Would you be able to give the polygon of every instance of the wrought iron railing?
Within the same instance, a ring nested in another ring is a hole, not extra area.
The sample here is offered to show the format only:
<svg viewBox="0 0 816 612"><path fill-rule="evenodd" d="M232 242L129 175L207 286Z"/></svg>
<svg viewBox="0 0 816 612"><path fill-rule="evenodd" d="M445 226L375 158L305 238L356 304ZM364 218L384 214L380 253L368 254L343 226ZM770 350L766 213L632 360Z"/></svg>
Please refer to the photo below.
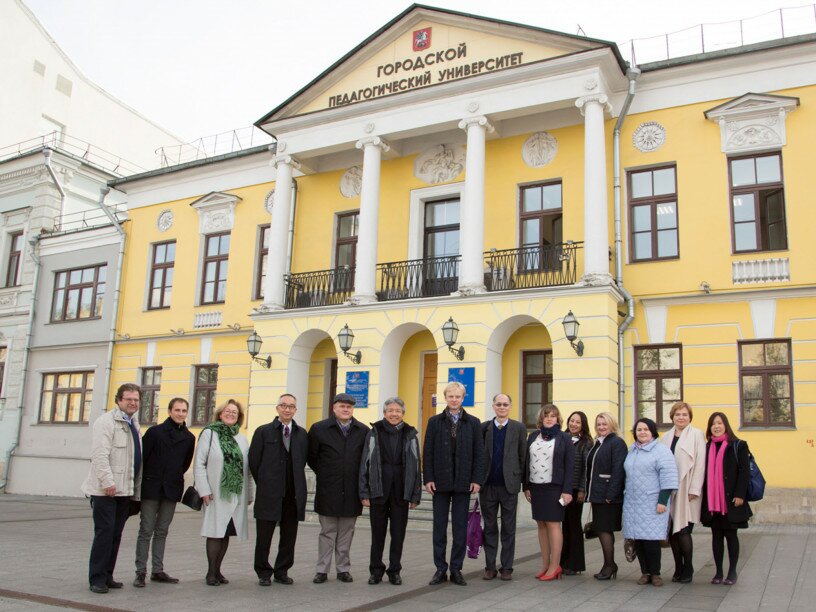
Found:
<svg viewBox="0 0 816 612"><path fill-rule="evenodd" d="M536 246L502 250L492 250L485 253L485 287L491 291L566 285L575 283L577 278L577 251L584 243L568 241L563 243L541 247Z"/></svg>
<svg viewBox="0 0 816 612"><path fill-rule="evenodd" d="M377 295L379 301L386 301L415 298L448 295L458 290L458 273L461 256L452 256L382 263L377 265L377 273L379 281Z"/></svg>
<svg viewBox="0 0 816 612"><path fill-rule="evenodd" d="M350 298L354 288L354 267L341 267L340 268L287 275L285 279L286 285L286 296L285 309L291 309L342 304Z"/></svg>

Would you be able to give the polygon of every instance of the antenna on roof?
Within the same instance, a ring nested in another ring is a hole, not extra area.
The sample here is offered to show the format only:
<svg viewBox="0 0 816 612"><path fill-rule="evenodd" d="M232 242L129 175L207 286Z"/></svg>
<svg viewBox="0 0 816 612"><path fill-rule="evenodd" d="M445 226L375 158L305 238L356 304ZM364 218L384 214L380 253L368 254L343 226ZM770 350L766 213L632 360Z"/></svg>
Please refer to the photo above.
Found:
<svg viewBox="0 0 816 612"><path fill-rule="evenodd" d="M581 26L579 25L581 24L577 24L577 35L586 36L587 36L585 32Z"/></svg>

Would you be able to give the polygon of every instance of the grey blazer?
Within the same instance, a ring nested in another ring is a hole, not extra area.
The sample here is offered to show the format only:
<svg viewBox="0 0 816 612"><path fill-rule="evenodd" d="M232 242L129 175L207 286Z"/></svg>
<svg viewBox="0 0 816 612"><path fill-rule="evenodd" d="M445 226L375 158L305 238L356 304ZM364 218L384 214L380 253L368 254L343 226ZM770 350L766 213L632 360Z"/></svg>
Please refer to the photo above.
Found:
<svg viewBox="0 0 816 612"><path fill-rule="evenodd" d="M502 465L505 484L508 493L517 494L520 490L527 449L526 439L527 431L523 424L512 419L508 419L506 427L503 461ZM485 468L484 483L489 476L492 463L494 423L494 418L482 423L481 427L485 450Z"/></svg>

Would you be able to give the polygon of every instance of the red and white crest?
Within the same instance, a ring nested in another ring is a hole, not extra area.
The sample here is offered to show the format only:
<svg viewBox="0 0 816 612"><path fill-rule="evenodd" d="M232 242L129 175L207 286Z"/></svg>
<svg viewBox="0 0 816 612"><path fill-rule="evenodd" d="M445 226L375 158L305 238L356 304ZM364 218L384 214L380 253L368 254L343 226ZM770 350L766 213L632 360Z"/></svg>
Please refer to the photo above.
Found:
<svg viewBox="0 0 816 612"><path fill-rule="evenodd" d="M422 51L428 49L431 45L431 27L427 27L413 32L412 43L413 51Z"/></svg>

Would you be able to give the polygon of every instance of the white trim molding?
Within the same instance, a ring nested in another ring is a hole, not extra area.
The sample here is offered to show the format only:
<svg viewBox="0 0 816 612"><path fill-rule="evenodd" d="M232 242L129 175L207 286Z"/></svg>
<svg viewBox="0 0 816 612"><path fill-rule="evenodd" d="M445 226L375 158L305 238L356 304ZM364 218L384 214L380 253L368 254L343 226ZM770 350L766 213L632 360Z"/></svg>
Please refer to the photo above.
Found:
<svg viewBox="0 0 816 612"><path fill-rule="evenodd" d="M775 258L756 260L732 261L732 280L735 285L754 283L783 282L790 281L790 269L789 260L786 256L785 258Z"/></svg>
<svg viewBox="0 0 816 612"><path fill-rule="evenodd" d="M711 109L705 112L706 118L717 123L720 127L721 147L722 152L728 154L747 153L780 148L786 145L785 119L799 104L799 99L795 97L747 93L746 94Z"/></svg>
<svg viewBox="0 0 816 612"><path fill-rule="evenodd" d="M231 231L234 225L235 207L243 199L235 195L221 192L212 192L189 204L199 213L199 233L203 235L221 231Z"/></svg>

